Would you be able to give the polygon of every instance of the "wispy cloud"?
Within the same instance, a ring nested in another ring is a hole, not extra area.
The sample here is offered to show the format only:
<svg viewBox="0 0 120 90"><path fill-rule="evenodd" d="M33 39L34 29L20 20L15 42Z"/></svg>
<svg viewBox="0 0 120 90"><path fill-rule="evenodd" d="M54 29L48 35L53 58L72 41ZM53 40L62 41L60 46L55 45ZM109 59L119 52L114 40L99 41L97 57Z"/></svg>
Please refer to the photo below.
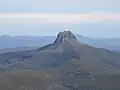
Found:
<svg viewBox="0 0 120 90"><path fill-rule="evenodd" d="M103 21L120 21L120 13L97 13L99 12L95 13L95 12L93 13L85 13L69 14L49 14L45 13L47 14L39 13L0 13L0 23L27 23L25 24L29 23L27 24L32 23L39 23L37 24L42 23L40 24L55 23L70 24L88 23Z"/></svg>

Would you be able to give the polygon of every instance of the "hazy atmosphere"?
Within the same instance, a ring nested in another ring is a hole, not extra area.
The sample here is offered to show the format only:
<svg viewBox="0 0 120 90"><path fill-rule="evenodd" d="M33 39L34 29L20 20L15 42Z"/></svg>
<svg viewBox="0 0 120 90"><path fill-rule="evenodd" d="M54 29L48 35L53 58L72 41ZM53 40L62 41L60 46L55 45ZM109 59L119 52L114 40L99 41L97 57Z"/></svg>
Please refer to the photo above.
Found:
<svg viewBox="0 0 120 90"><path fill-rule="evenodd" d="M120 0L0 0L0 90L120 90Z"/></svg>
<svg viewBox="0 0 120 90"><path fill-rule="evenodd" d="M118 0L89 0L43 0L18 0L20 1L12 0L1 0L0 3L0 35L6 34L9 35L21 35L40 36L51 36L55 35L60 31L68 30L68 29L74 32L84 36L96 38L109 38L120 37L120 1Z"/></svg>

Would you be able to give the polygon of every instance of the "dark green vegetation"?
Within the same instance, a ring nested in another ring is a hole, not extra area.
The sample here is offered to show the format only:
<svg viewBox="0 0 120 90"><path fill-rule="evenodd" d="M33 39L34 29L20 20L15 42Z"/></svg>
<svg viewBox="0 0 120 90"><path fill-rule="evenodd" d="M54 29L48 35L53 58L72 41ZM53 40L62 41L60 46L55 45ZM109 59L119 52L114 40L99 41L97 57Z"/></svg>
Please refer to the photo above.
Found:
<svg viewBox="0 0 120 90"><path fill-rule="evenodd" d="M73 34L69 31L64 31L66 32L60 32L57 37L57 38L54 42L54 43L44 46L40 48L27 51L21 51L5 53L0 54L0 72L1 70L0 79L0 90L120 90L120 84L119 86L120 80L120 55L119 53L100 48L96 48L89 46L90 45L80 43Z"/></svg>

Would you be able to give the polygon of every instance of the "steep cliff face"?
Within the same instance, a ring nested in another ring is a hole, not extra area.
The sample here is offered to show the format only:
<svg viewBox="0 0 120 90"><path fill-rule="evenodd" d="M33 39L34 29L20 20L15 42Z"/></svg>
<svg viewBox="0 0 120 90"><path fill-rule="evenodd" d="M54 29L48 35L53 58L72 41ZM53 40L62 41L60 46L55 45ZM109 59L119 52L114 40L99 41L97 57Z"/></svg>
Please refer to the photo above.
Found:
<svg viewBox="0 0 120 90"><path fill-rule="evenodd" d="M59 44L65 43L67 41L76 40L76 38L72 33L71 31L63 31L65 32L60 32L57 36L57 38L54 43L56 44L60 43Z"/></svg>
<svg viewBox="0 0 120 90"><path fill-rule="evenodd" d="M77 50L81 47L79 46L83 46L85 45L79 42L71 31L65 31L63 32L58 33L56 40L51 44L45 46L38 49L40 51L51 51L60 52L64 52L68 51L69 53L70 50L74 51L72 50L77 49Z"/></svg>

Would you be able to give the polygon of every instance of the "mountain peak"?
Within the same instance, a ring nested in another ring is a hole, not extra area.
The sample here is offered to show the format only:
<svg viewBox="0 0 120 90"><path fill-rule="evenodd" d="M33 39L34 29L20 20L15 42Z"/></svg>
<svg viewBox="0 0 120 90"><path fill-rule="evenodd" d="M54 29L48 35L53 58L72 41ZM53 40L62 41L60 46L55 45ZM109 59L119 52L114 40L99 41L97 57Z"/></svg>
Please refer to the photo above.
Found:
<svg viewBox="0 0 120 90"><path fill-rule="evenodd" d="M72 40L70 39L74 40L75 39L76 41L76 38L72 32L70 31L62 31L64 32L60 32L57 36L57 38L54 43L62 43L66 41L67 40Z"/></svg>
<svg viewBox="0 0 120 90"><path fill-rule="evenodd" d="M67 38L76 39L74 35L71 31L62 31L64 32L60 32L58 35L58 39L59 37L63 38Z"/></svg>

